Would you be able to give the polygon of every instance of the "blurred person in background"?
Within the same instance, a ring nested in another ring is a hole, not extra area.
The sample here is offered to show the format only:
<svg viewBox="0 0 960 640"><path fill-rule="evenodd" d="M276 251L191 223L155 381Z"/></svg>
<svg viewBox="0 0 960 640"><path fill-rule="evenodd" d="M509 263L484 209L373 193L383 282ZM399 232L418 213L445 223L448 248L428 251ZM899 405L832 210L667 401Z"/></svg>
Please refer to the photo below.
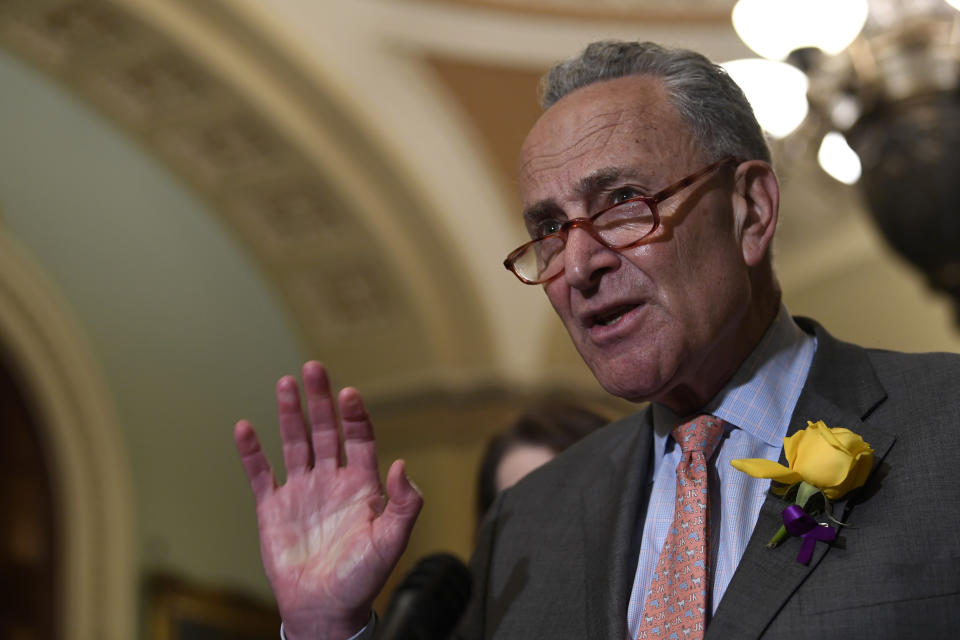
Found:
<svg viewBox="0 0 960 640"><path fill-rule="evenodd" d="M505 430L493 436L488 442L478 470L476 502L478 524L497 496L504 490L511 487L530 472L546 463L576 442L609 422L607 418L584 407L556 402L542 402L527 409Z"/></svg>

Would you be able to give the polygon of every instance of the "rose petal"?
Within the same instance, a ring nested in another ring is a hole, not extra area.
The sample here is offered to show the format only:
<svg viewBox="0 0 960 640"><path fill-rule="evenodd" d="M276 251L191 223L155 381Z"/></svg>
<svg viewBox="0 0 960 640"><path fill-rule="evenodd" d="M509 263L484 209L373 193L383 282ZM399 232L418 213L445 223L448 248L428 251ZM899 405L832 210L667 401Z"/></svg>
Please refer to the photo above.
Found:
<svg viewBox="0 0 960 640"><path fill-rule="evenodd" d="M848 429L842 428L832 428L831 432L842 444L843 447L853 456L866 451L873 452L867 443L863 440L861 436Z"/></svg>
<svg viewBox="0 0 960 640"><path fill-rule="evenodd" d="M795 459L791 466L794 471L800 474L805 481L823 490L841 484L848 474L852 463L852 458L839 446L839 442L830 434L828 429L819 429L817 425L813 425L797 451Z"/></svg>
<svg viewBox="0 0 960 640"><path fill-rule="evenodd" d="M784 451L787 462L790 468L795 468L795 463L797 455L803 441L809 432L814 428L815 424L822 425L822 421L818 423L808 422L808 427L795 433L791 436L784 438Z"/></svg>
<svg viewBox="0 0 960 640"><path fill-rule="evenodd" d="M833 448L842 453L850 456L850 451L837 436L836 432L842 430L839 428L828 428L821 420L817 425L816 433ZM850 430L843 429L843 431L848 431Z"/></svg>
<svg viewBox="0 0 960 640"><path fill-rule="evenodd" d="M828 499L835 499L865 484L872 469L873 455L872 450L856 456L851 464L851 468L849 473L842 483L835 487L824 491Z"/></svg>
<svg viewBox="0 0 960 640"><path fill-rule="evenodd" d="M760 478L768 478L780 483L791 484L798 482L802 480L800 474L778 463L765 459L741 459L731 460L731 465L735 468L753 477Z"/></svg>

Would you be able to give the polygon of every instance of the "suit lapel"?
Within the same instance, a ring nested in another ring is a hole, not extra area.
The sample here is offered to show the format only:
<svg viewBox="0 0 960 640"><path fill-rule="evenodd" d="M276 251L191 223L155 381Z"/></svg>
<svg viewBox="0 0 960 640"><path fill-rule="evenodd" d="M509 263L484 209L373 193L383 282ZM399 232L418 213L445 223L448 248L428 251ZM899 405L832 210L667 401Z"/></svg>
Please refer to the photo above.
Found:
<svg viewBox="0 0 960 640"><path fill-rule="evenodd" d="M590 639L601 640L625 637L627 609L638 551L637 520L641 515L637 513L638 505L644 504L651 459L652 435L652 423L649 410L627 419L631 422L627 438L616 440L608 453L609 464L602 478L596 478L581 487L580 494L583 532L586 552L584 593L588 620L591 624Z"/></svg>
<svg viewBox="0 0 960 640"><path fill-rule="evenodd" d="M777 613L830 551L830 545L818 543L808 566L796 561L801 539L790 537L775 549L768 549L765 545L782 524L782 512L787 503L768 493L748 546L708 629L707 639L760 637ZM885 399L886 393L878 380L865 350L834 339L819 326L809 320L797 319L802 328L817 335L817 351L807 380L788 429L788 435L807 426L807 421L823 420L830 427L844 426L863 436L874 450L874 469L894 442L894 437L864 421L873 409ZM833 516L842 521L850 515L847 499L842 499L833 505ZM781 463L786 463L781 452Z"/></svg>

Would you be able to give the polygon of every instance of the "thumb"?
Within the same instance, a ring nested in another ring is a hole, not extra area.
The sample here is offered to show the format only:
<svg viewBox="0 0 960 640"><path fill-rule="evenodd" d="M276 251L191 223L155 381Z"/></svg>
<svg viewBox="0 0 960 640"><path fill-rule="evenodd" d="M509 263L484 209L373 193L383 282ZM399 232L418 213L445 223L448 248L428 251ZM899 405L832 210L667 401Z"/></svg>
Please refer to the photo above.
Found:
<svg viewBox="0 0 960 640"><path fill-rule="evenodd" d="M404 460L395 460L387 472L386 485L388 501L383 513L374 521L374 535L380 548L385 552L397 558L406 546L418 515L423 505L423 499L419 490L407 477Z"/></svg>

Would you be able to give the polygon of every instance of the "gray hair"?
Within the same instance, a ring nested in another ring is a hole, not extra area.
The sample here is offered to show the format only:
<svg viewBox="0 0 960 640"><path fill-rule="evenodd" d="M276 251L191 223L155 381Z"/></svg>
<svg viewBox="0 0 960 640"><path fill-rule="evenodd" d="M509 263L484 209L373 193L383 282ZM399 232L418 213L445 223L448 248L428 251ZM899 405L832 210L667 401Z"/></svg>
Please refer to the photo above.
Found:
<svg viewBox="0 0 960 640"><path fill-rule="evenodd" d="M713 161L729 155L743 160L756 159L770 163L770 151L751 107L741 89L723 69L697 52L683 49L669 49L650 42L599 41L591 44L579 56L556 64L540 82L540 104L545 110L572 91L596 82L633 75L648 75L661 78L673 104L681 118L687 122L696 138L704 143L707 154Z"/></svg>

